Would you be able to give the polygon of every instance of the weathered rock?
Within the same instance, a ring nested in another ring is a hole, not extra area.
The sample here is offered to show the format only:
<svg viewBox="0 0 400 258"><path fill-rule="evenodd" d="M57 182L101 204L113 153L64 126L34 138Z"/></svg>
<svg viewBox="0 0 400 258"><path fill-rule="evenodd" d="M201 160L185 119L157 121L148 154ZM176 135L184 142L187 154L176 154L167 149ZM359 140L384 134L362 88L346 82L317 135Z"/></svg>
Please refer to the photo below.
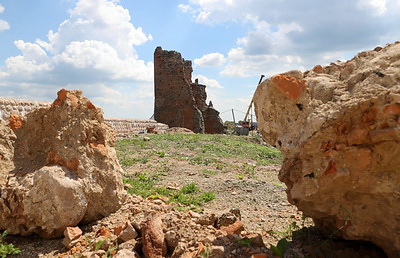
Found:
<svg viewBox="0 0 400 258"><path fill-rule="evenodd" d="M137 248L138 244L138 241L134 239L130 239L132 240L129 240L120 244L119 245L119 249L127 249L133 251L137 251L141 250L141 248Z"/></svg>
<svg viewBox="0 0 400 258"><path fill-rule="evenodd" d="M182 257L182 256L187 249L187 244L182 242L179 242L177 246L175 248L173 253L171 257L175 258Z"/></svg>
<svg viewBox="0 0 400 258"><path fill-rule="evenodd" d="M302 74L298 72L273 76L258 86L254 96L257 118L262 135L270 144L275 145L281 150L284 160L279 177L288 187L287 192L289 201L297 206L305 215L313 218L317 226L327 231L348 239L371 241L382 247L389 256L396 257L400 256L400 205L400 194L399 190L400 180L400 90L400 43L398 42L377 51L368 51L360 53L348 62L337 62L323 68L317 67Z"/></svg>
<svg viewBox="0 0 400 258"><path fill-rule="evenodd" d="M211 257L218 258L222 258L226 257L225 254L225 250L224 246L212 246L211 249Z"/></svg>
<svg viewBox="0 0 400 258"><path fill-rule="evenodd" d="M138 236L138 234L134 228L129 221L127 221L124 227L118 236L118 241L123 242L125 242L134 239Z"/></svg>
<svg viewBox="0 0 400 258"><path fill-rule="evenodd" d="M228 234L235 234L239 235L244 229L244 225L242 221L238 220L233 223L233 224L225 226L221 226L220 229L220 230L224 231Z"/></svg>
<svg viewBox="0 0 400 258"><path fill-rule="evenodd" d="M100 228L99 230L97 230L95 235L96 237L99 236L103 236L107 237L111 236L111 233L109 229L105 227Z"/></svg>
<svg viewBox="0 0 400 258"><path fill-rule="evenodd" d="M219 112L205 102L207 97L205 90L206 86L198 83L198 79L192 84L192 65L191 61L183 59L179 52L162 50L162 47L157 47L154 53L155 96L154 117L158 122L164 123L171 127L184 127L196 133L223 133L225 129L222 121L219 116Z"/></svg>
<svg viewBox="0 0 400 258"><path fill-rule="evenodd" d="M141 227L143 246L143 252L146 257L164 257L167 251L167 246L163 230L163 223L160 216L152 213L148 215L142 223Z"/></svg>
<svg viewBox="0 0 400 258"><path fill-rule="evenodd" d="M106 252L103 250L99 250L91 252L86 252L80 253L79 257L92 258L101 258L105 256Z"/></svg>
<svg viewBox="0 0 400 258"><path fill-rule="evenodd" d="M215 226L216 228L220 228L224 226L228 226L233 224L237 221L241 219L240 209L232 209L228 212L226 212L219 216L215 221Z"/></svg>
<svg viewBox="0 0 400 258"><path fill-rule="evenodd" d="M10 128L4 121L0 120L0 186L5 184L6 183L6 179L9 171L14 169L13 156L14 158L14 149L13 145L16 138L15 134L14 133Z"/></svg>
<svg viewBox="0 0 400 258"><path fill-rule="evenodd" d="M123 249L121 249L123 250L119 250L114 257L115 258L132 258L141 257L135 252L131 250Z"/></svg>
<svg viewBox="0 0 400 258"><path fill-rule="evenodd" d="M74 244L75 241L76 243L78 239L82 236L82 232L80 228L78 227L68 227L64 230L63 235L64 233L63 245L68 248L71 248Z"/></svg>
<svg viewBox="0 0 400 258"><path fill-rule="evenodd" d="M215 214L213 213L209 214L200 214L200 216L199 217L194 219L195 222L201 225L214 225L216 220L217 219Z"/></svg>
<svg viewBox="0 0 400 258"><path fill-rule="evenodd" d="M179 242L179 238L178 234L174 231L167 231L165 234L165 238L167 246L169 249L173 250L175 249Z"/></svg>
<svg viewBox="0 0 400 258"><path fill-rule="evenodd" d="M91 222L116 211L120 206L125 194L122 183L122 170L119 164L114 147L114 134L111 128L103 121L103 113L78 91L59 90L57 98L51 106L44 106L27 114L20 127L14 127L15 136L11 134L1 141L2 150L6 146L14 146L13 163L9 171L10 175L6 184L1 186L0 201L0 229L7 229L13 234L20 234L24 235L35 233L47 238L61 236L66 227L74 226L81 222Z"/></svg>

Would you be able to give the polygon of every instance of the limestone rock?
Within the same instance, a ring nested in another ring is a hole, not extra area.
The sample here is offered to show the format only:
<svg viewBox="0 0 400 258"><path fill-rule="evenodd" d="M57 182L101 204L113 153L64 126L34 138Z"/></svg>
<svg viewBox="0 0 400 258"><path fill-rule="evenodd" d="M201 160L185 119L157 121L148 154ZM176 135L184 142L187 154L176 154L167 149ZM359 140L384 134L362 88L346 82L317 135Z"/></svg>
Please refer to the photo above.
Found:
<svg viewBox="0 0 400 258"><path fill-rule="evenodd" d="M143 246L143 252L146 257L164 257L167 251L167 246L164 235L163 230L163 224L160 216L156 214L149 214L142 223L141 227Z"/></svg>
<svg viewBox="0 0 400 258"><path fill-rule="evenodd" d="M169 249L173 250L175 249L179 242L179 238L178 234L174 231L167 231L165 234L165 238L167 246Z"/></svg>
<svg viewBox="0 0 400 258"><path fill-rule="evenodd" d="M70 248L73 246L74 242L77 242L80 237L82 236L82 232L80 228L78 227L67 227L64 231L63 233L64 235L63 243L65 247Z"/></svg>
<svg viewBox="0 0 400 258"><path fill-rule="evenodd" d="M216 228L220 228L224 226L228 226L233 224L237 221L241 219L241 217L240 210L235 208L233 209L232 209L228 212L226 212L220 215L215 221L215 226Z"/></svg>
<svg viewBox="0 0 400 258"><path fill-rule="evenodd" d="M218 258L222 258L226 257L225 249L224 246L212 246L211 251L211 257Z"/></svg>
<svg viewBox="0 0 400 258"><path fill-rule="evenodd" d="M125 242L134 239L138 236L138 234L135 229L131 224L129 221L127 221L122 230L120 234L118 234L118 240L122 242Z"/></svg>
<svg viewBox="0 0 400 258"><path fill-rule="evenodd" d="M14 169L13 156L14 158L14 150L13 145L16 138L15 134L14 133L10 128L4 121L0 120L0 186L5 184L7 176L9 171Z"/></svg>
<svg viewBox="0 0 400 258"><path fill-rule="evenodd" d="M259 85L254 95L257 119L264 139L281 150L284 160L279 177L288 187L287 192L289 201L297 206L307 216L312 217L318 227L347 239L371 241L382 247L389 256L396 257L400 256L400 205L400 194L399 190L400 176L400 43L396 42L382 49L362 52L349 61L333 63L324 67L317 67L302 74L298 72L297 76L285 74L273 76Z"/></svg>
<svg viewBox="0 0 400 258"><path fill-rule="evenodd" d="M115 258L132 258L141 257L135 252L131 250L123 249L121 249L123 250L119 250L114 257Z"/></svg>
<svg viewBox="0 0 400 258"><path fill-rule="evenodd" d="M10 175L6 184L0 186L0 229L7 229L13 234L26 234L36 233L43 237L56 237L61 236L66 227L74 226L81 222L91 222L116 211L120 206L125 194L122 182L122 170L119 164L114 147L114 132L104 121L102 111L91 103L87 98L83 97L81 91L74 91L60 90L57 98L51 106L44 106L27 114L20 127L14 127L14 134L8 133L5 139L0 138L0 150L14 146L8 153L12 156L13 165L8 172Z"/></svg>

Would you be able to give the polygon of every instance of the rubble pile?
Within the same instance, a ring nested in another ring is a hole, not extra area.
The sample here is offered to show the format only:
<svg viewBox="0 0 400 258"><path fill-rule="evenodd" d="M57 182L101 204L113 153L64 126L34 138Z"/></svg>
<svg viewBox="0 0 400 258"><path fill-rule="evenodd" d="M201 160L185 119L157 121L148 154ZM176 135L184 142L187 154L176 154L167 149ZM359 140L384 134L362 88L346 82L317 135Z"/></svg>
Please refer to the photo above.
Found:
<svg viewBox="0 0 400 258"><path fill-rule="evenodd" d="M168 204L160 199L144 199L139 196L129 196L122 208L116 212L92 225L88 225L82 228L76 227L67 228L64 233L63 245L69 250L60 255L64 257L73 257L78 254L87 257L103 256L107 253L116 257L200 257L201 255L218 258L229 257L266 257L272 253L266 247L260 234L253 234L246 232L240 219L240 211L235 209L219 215L209 212L177 212L174 205Z"/></svg>

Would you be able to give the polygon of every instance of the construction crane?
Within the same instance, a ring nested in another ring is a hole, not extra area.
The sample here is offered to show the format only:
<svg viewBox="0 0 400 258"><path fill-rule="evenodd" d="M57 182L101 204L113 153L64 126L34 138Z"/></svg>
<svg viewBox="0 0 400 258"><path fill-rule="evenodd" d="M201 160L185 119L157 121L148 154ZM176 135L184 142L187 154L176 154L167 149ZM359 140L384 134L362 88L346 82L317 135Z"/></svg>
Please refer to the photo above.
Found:
<svg viewBox="0 0 400 258"><path fill-rule="evenodd" d="M248 108L244 118L242 121L239 121L239 126L236 127L236 131L235 132L239 135L248 135L248 134L250 130L254 130L255 128L253 125L252 121L250 121L248 119L249 114L253 104L253 97ZM260 79L257 85L259 85L262 81L262 80L265 76L266 75L261 75ZM252 120L252 118L250 119Z"/></svg>

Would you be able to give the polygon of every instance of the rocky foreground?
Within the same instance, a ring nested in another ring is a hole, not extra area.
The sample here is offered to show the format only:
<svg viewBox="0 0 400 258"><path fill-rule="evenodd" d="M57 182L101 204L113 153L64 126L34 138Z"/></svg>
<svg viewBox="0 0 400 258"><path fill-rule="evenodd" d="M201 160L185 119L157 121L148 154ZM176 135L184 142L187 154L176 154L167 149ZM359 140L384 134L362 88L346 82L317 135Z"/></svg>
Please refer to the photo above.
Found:
<svg viewBox="0 0 400 258"><path fill-rule="evenodd" d="M399 190L400 176L400 41L371 51L363 51L347 62L336 62L324 67L318 66L307 72L293 71L271 77L258 86L254 96L257 118L262 135L271 144L281 149L284 160L279 179L287 185L287 192L289 201L314 220L318 228L346 239L371 241L384 249L390 257L400 257L400 194Z"/></svg>

